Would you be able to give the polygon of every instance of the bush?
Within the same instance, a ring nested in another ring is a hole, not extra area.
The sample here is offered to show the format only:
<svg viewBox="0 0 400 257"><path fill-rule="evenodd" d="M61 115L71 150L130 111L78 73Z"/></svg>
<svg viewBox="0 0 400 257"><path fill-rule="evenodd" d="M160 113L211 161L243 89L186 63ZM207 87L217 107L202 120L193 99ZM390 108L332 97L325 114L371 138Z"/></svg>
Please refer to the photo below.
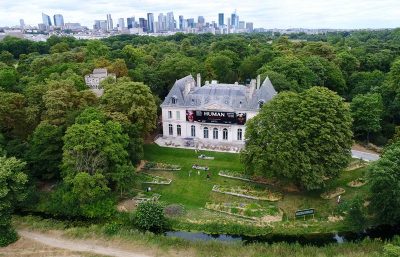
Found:
<svg viewBox="0 0 400 257"><path fill-rule="evenodd" d="M365 228L366 226L365 208L363 205L363 199L359 197L358 197L351 201L349 205L348 214L345 218L345 222L347 223L349 227L352 227L357 230L361 230Z"/></svg>
<svg viewBox="0 0 400 257"><path fill-rule="evenodd" d="M139 205L136 211L133 216L134 225L138 228L142 230L148 230L154 232L162 232L166 230L168 226L167 220L164 215L164 211L162 206L160 204L151 202L144 202Z"/></svg>
<svg viewBox="0 0 400 257"><path fill-rule="evenodd" d="M110 236L113 235L117 234L120 230L121 229L121 225L115 222L110 222L112 223L108 223L104 225L103 230L105 234Z"/></svg>
<svg viewBox="0 0 400 257"><path fill-rule="evenodd" d="M8 225L3 225L5 226L0 226L0 247L4 247L18 240L18 236L16 232L12 227Z"/></svg>

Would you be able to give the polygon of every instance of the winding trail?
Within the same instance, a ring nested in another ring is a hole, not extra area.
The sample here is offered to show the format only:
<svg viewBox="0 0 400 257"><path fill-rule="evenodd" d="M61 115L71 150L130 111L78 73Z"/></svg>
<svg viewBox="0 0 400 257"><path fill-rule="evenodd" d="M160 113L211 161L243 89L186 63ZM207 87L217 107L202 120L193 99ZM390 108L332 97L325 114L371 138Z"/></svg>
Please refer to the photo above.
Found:
<svg viewBox="0 0 400 257"><path fill-rule="evenodd" d="M150 257L149 255L145 255L140 253L136 253L123 250L116 248L100 246L100 245L93 243L71 240L60 238L56 238L56 237L40 233L23 230L19 230L18 233L24 237L38 242L52 247L64 249L74 251L84 252L88 252L102 255L120 257Z"/></svg>

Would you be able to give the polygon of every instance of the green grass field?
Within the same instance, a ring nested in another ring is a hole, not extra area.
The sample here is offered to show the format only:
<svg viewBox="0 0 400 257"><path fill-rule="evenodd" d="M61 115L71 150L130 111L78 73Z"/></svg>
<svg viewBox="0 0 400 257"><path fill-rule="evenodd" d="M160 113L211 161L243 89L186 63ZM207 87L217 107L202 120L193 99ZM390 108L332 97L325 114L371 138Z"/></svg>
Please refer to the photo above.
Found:
<svg viewBox="0 0 400 257"><path fill-rule="evenodd" d="M183 204L188 211L186 215L182 220L210 221L210 220L223 222L230 221L241 221L236 218L229 215L223 215L214 213L204 209L206 202L215 202L219 203L228 202L233 202L250 203L255 202L261 205L275 205L281 209L284 213L284 221L293 220L295 211L300 209L311 208L315 208L316 212L316 220L325 222L328 220L328 216L332 215L337 207L336 198L329 200L322 199L320 195L324 190L309 192L300 192L290 193L284 192L284 196L282 200L273 203L254 200L212 192L212 188L215 184L228 186L245 185L249 185L262 189L265 185L226 178L217 175L220 170L243 171L244 167L240 162L238 154L201 151L201 154L215 157L215 160L202 160L197 158L200 153L190 150L160 147L154 144L149 144L144 146L145 154L145 160L149 161L180 165L182 169L179 171L148 171L151 174L173 179L171 185L152 185L152 191L161 195L160 200L169 204L176 203ZM359 188L347 187L347 183L364 175L366 168L361 168L350 171L343 171L338 179L331 181L327 188L343 187L346 191L342 196L342 201L348 201L357 195L366 196L368 184ZM210 180L206 179L207 171L201 171L199 176L197 171L191 168L193 164L209 167L211 176ZM142 189L145 189L147 185L141 185Z"/></svg>

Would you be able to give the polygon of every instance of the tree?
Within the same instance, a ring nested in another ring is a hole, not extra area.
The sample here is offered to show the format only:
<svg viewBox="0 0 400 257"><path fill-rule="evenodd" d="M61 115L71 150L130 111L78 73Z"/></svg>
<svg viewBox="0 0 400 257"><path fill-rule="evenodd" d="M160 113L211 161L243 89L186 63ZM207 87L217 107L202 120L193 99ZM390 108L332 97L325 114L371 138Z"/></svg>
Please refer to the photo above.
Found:
<svg viewBox="0 0 400 257"><path fill-rule="evenodd" d="M357 71L360 65L360 63L358 59L352 54L348 52L342 52L337 55L336 62L347 79L348 78L349 78L353 72Z"/></svg>
<svg viewBox="0 0 400 257"><path fill-rule="evenodd" d="M64 42L59 42L61 43L58 43L50 47L50 53L52 54L57 53L61 53L69 51L69 47L68 43Z"/></svg>
<svg viewBox="0 0 400 257"><path fill-rule="evenodd" d="M117 82L113 84L105 85L105 92L101 99L105 109L109 112L120 112L126 115L131 122L139 126L143 135L147 135L155 128L157 116L157 109L154 97L150 91L149 87L139 82L125 82Z"/></svg>
<svg viewBox="0 0 400 257"><path fill-rule="evenodd" d="M14 93L4 92L0 90L0 132L2 132L6 135L18 135L25 134L25 130L24 126L25 122L25 110L24 112L25 104L25 99L22 94Z"/></svg>
<svg viewBox="0 0 400 257"><path fill-rule="evenodd" d="M90 58L108 57L107 56L109 55L110 51L109 52L109 47L99 40L89 40L88 42L87 40L86 53Z"/></svg>
<svg viewBox="0 0 400 257"><path fill-rule="evenodd" d="M374 132L378 132L381 128L381 122L383 111L383 104L381 95L377 93L369 93L371 94L359 95L355 96L351 103L351 110L352 116L354 120L353 127L355 132L360 134L366 135L367 143L369 143L370 133Z"/></svg>
<svg viewBox="0 0 400 257"><path fill-rule="evenodd" d="M29 143L29 149L27 155L28 163L30 167L29 169L32 175L37 178L42 179L52 179L60 177L60 172L59 167L61 163L62 155L62 148L63 144L62 137L64 132L62 128L54 125L52 125L45 121L44 121L37 126Z"/></svg>
<svg viewBox="0 0 400 257"><path fill-rule="evenodd" d="M165 217L163 208L160 204L151 202L144 202L139 205L133 217L134 219L134 224L140 229L145 230L149 230L155 232L160 232L164 231L167 227L167 221Z"/></svg>
<svg viewBox="0 0 400 257"><path fill-rule="evenodd" d="M25 185L27 182L27 175L23 172L26 164L19 160L14 157L8 158L4 157L0 157L0 247L3 247L17 240L17 235L11 224L11 215L14 207L16 203L21 202L25 197L24 191L25 189Z"/></svg>
<svg viewBox="0 0 400 257"><path fill-rule="evenodd" d="M371 194L369 207L372 212L380 223L393 224L397 224L400 220L400 161L399 157L400 155L400 141L397 141L385 149L385 150L380 160L370 166L370 173L369 177Z"/></svg>
<svg viewBox="0 0 400 257"><path fill-rule="evenodd" d="M6 51L1 51L0 54L0 62L2 62L6 64L6 65L10 65L10 66L14 64L15 60L14 62L14 58L13 56L10 52Z"/></svg>
<svg viewBox="0 0 400 257"><path fill-rule="evenodd" d="M0 64L0 89L2 88L8 91L9 91L15 88L17 83L18 76L16 70L12 67L2 67L1 62Z"/></svg>
<svg viewBox="0 0 400 257"><path fill-rule="evenodd" d="M260 175L266 177L274 177L291 181L308 190L317 189L323 187L327 180L337 177L341 169L346 167L350 158L350 151L352 143L351 120L351 115L348 107L337 94L325 88L319 87L314 87L301 93L285 92L281 93L269 102L265 104L256 117L248 121L246 133L247 144L241 154L241 158L245 165L247 173Z"/></svg>
<svg viewBox="0 0 400 257"><path fill-rule="evenodd" d="M80 172L86 172L92 175L99 173L108 175L115 170L116 165L128 164L128 154L125 149L128 144L128 136L122 133L122 129L120 124L108 120L105 124L97 120L93 120L85 124L75 124L68 128L64 136L63 159L63 168L66 177L73 177Z"/></svg>
<svg viewBox="0 0 400 257"><path fill-rule="evenodd" d="M207 75L207 79L212 80L217 80L221 82L228 83L232 83L236 80L235 75L232 70L233 68L233 60L227 56L220 54L213 54L208 57L205 61L205 67Z"/></svg>
<svg viewBox="0 0 400 257"><path fill-rule="evenodd" d="M296 84L297 88L295 88L295 91L300 92L313 86L315 86L317 79L316 75L300 60L294 56L290 55L288 56L275 58L273 61L265 65L258 70L258 74L262 74L270 70L284 75L292 84Z"/></svg>

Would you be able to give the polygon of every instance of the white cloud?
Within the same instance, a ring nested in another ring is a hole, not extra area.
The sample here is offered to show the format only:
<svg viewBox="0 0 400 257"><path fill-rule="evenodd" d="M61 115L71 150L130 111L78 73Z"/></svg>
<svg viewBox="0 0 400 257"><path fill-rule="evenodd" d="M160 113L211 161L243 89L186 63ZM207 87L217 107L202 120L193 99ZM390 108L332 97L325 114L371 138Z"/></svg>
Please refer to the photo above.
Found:
<svg viewBox="0 0 400 257"><path fill-rule="evenodd" d="M26 24L36 25L41 22L41 12L51 15L58 13L63 14L65 22L79 22L90 27L95 19L105 19L107 13L111 13L114 20L123 17L145 17L147 12L152 12L156 15L161 12L173 11L176 19L181 14L188 18L192 17L196 19L200 15L204 16L207 21L217 21L217 16L219 12L225 13L225 20L236 9L241 20L254 22L255 27L276 28L304 27L311 28L371 28L396 27L400 25L400 1L396 0L275 0L247 0L217 1L205 0L201 1L157 0L143 0L139 1L125 0L112 1L108 0L71 0L67 1L41 0L0 0L0 25L18 25L20 17L24 19Z"/></svg>

